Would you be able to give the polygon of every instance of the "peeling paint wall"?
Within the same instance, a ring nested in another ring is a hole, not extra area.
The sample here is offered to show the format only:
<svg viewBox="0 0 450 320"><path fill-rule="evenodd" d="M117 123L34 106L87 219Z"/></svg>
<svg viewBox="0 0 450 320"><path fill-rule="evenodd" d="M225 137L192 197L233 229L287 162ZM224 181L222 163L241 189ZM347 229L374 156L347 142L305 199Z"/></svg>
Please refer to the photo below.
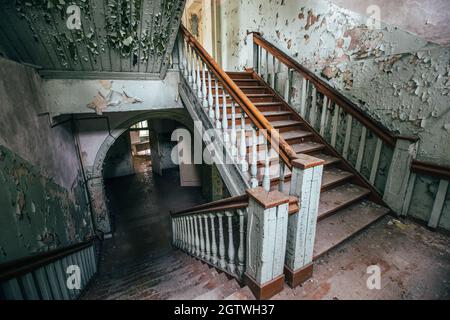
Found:
<svg viewBox="0 0 450 320"><path fill-rule="evenodd" d="M382 23L380 29L370 28L368 18L337 6L327 1L291 0L251 1L240 1L226 0L222 6L222 50L224 61L223 65L228 70L241 70L247 63L249 44L245 43L247 31L259 31L269 41L298 61L327 80L374 118L395 132L404 135L418 135L421 139L418 158L445 164L450 162L450 82L450 49L432 44L400 29Z"/></svg>
<svg viewBox="0 0 450 320"><path fill-rule="evenodd" d="M137 111L161 109L174 108L181 108L182 106L178 98L178 94L179 72L169 72L164 80L85 80L61 79L43 80L44 95L48 103L48 107L47 111L53 116L64 114L81 113L94 113L101 115L106 112L114 112Z"/></svg>
<svg viewBox="0 0 450 320"><path fill-rule="evenodd" d="M1 107L0 122L0 262L10 261L34 253L48 250L82 241L91 235L92 231L89 208L71 129L71 123L67 122L51 128L48 115L40 115L46 108L44 99L41 94L42 89L40 79L32 69L4 59L0 59L0 103Z"/></svg>
<svg viewBox="0 0 450 320"><path fill-rule="evenodd" d="M246 42L248 31L258 31L270 42L327 81L351 100L374 119L387 127L394 133L419 137L418 159L450 166L450 48L437 45L394 26L382 22L379 28L373 28L372 20L363 15L363 4L354 2L351 6L360 8L360 13L355 13L324 0L254 0L225 0L221 6L221 15L223 67L227 70L242 70L248 63L250 44ZM439 180L422 176L416 179L412 203L408 214L425 221L429 219ZM389 7L397 7L397 13L390 12L391 22L393 17L414 32L424 18L412 20L411 16L397 17L406 1L397 2L389 1ZM375 182L377 189L383 191L386 180L388 165L393 152L383 147L379 173ZM376 139L369 134L362 169L363 176L369 176ZM426 31L420 33L441 43L447 43L448 24L443 24L426 28L439 28L439 34ZM353 122L349 159L355 161L361 127ZM300 77L293 75L292 104L297 108L300 100ZM341 115L336 148L342 152L347 118ZM449 199L445 203L439 226L450 231ZM279 67L277 71L277 89L283 93L287 69ZM435 11L433 16L428 16L427 21L441 18L445 13ZM345 3L348 8L351 1L337 0L333 2ZM420 11L420 15L434 12L430 10ZM425 4L413 3L409 9ZM438 5L449 6L440 0Z"/></svg>

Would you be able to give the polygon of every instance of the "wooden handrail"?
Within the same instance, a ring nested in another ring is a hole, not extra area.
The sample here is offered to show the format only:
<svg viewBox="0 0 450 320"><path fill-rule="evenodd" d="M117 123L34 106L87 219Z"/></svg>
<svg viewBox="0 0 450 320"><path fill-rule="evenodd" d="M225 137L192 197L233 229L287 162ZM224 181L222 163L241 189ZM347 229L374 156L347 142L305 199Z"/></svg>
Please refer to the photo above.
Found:
<svg viewBox="0 0 450 320"><path fill-rule="evenodd" d="M2 282L14 278L19 277L33 271L41 267L49 264L53 262L61 259L71 254L82 250L92 245L95 238L90 238L92 239L80 243L49 251L18 259L13 261L4 263L0 265L0 282Z"/></svg>
<svg viewBox="0 0 450 320"><path fill-rule="evenodd" d="M287 66L292 69L300 73L307 80L314 84L317 90L331 99L365 126L391 147L395 147L396 141L399 138L413 141L417 141L418 137L397 136L389 131L389 130L368 116L361 110L354 103L344 96L338 91L316 75L276 47L263 38L259 32L252 32L254 43L263 48Z"/></svg>
<svg viewBox="0 0 450 320"><path fill-rule="evenodd" d="M243 194L245 195L241 195L220 200L200 205L183 210L171 213L172 217L182 216L186 215L206 213L213 212L229 210L234 209L239 209L247 207L249 199L247 194Z"/></svg>
<svg viewBox="0 0 450 320"><path fill-rule="evenodd" d="M423 161L415 160L413 160L411 164L411 171L413 172L436 177L447 180L450 180L450 166L445 166L432 163Z"/></svg>
<svg viewBox="0 0 450 320"><path fill-rule="evenodd" d="M190 32L182 25L181 28L182 33L185 38L192 46L197 53L208 66L208 67L221 82L222 85L237 103L244 111L258 129L262 129L265 136L271 145L280 156L285 164L290 168L292 168L291 162L297 158L296 152L292 148L279 134L270 123L245 94L228 75L207 52Z"/></svg>

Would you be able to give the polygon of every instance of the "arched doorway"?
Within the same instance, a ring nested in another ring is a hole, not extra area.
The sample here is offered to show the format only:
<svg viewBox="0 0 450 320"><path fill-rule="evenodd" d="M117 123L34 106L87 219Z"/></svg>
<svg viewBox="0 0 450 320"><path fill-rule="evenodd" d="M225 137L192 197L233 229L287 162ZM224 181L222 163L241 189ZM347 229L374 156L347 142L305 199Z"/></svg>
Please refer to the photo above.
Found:
<svg viewBox="0 0 450 320"><path fill-rule="evenodd" d="M201 186L186 186L183 182L182 166L172 156L172 150L177 150L178 141L172 141L172 134L176 129L185 128L180 122L170 119L153 119L143 121L134 125L117 138L107 153L103 165L103 183L113 238L103 245L103 271L111 271L118 266L117 261L124 263L133 262L161 256L172 250L171 241L171 227L170 212L199 204L204 202Z"/></svg>
<svg viewBox="0 0 450 320"><path fill-rule="evenodd" d="M91 198L91 205L97 230L107 235L111 234L111 224L107 205L103 178L104 162L110 149L118 139L134 125L143 121L171 120L177 122L186 128L191 132L193 131L193 125L192 121L184 110L165 110L161 111L152 111L133 116L125 120L110 132L97 151L92 169L87 172L88 187Z"/></svg>

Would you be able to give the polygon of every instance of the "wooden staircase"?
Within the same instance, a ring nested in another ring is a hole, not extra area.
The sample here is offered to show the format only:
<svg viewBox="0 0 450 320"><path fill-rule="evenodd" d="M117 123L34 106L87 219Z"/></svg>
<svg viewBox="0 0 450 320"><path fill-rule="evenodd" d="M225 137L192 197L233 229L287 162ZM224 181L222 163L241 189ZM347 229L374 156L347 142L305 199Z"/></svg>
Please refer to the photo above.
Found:
<svg viewBox="0 0 450 320"><path fill-rule="evenodd" d="M226 72L231 78L270 122L273 127L279 130L280 134L297 154L307 154L325 160L322 183L314 252L314 257L318 258L334 247L365 228L385 215L389 212L376 190L333 148L294 110L265 81L252 71L248 70L244 72ZM286 167L284 180L285 186L284 190L290 190L291 171ZM271 179L271 189L276 191L279 187L280 180L278 176ZM296 212L299 204L293 199L290 203L290 212ZM274 161L271 165L271 172L280 172L275 167L279 164ZM260 170L257 174L262 175L263 163L258 163ZM251 152L249 147L247 153Z"/></svg>

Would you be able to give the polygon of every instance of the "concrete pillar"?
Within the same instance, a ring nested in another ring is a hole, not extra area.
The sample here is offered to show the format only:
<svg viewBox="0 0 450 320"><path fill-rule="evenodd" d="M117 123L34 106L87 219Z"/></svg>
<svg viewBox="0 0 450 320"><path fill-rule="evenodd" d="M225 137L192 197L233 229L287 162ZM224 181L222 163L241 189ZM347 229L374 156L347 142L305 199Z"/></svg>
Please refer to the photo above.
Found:
<svg viewBox="0 0 450 320"><path fill-rule="evenodd" d="M284 280L283 268L285 256L288 215L289 197L277 191L266 192L262 187L252 189L248 189L247 192L249 198L247 232L247 244L245 281L257 299L268 299L283 290Z"/></svg>
<svg viewBox="0 0 450 320"><path fill-rule="evenodd" d="M409 178L411 173L410 170L412 160L416 157L418 143L414 141L398 138L396 144L387 179L383 199L390 208L399 215L401 214L407 191Z"/></svg>
<svg viewBox="0 0 450 320"><path fill-rule="evenodd" d="M291 287L295 287L311 277L313 272L313 253L319 204L324 160L302 154L293 163L290 194L299 198L299 211L289 216L287 236L285 267L286 280Z"/></svg>

